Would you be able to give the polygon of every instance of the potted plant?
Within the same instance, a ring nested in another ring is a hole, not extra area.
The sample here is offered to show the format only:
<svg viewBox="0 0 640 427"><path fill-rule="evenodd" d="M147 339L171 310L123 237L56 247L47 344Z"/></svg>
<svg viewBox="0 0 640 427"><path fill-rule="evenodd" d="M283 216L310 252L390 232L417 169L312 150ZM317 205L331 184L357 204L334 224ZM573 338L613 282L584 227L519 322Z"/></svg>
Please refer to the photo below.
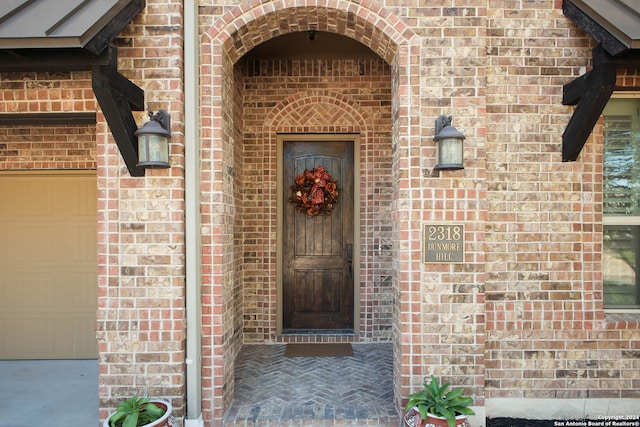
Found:
<svg viewBox="0 0 640 427"><path fill-rule="evenodd" d="M172 407L170 403L166 401L147 398L145 397L140 397L134 396L120 403L115 412L110 415L103 423L103 427L170 427L172 419L171 417Z"/></svg>
<svg viewBox="0 0 640 427"><path fill-rule="evenodd" d="M440 385L437 379L432 375L429 383L425 378L423 391L408 395L409 401L406 406L407 413L404 418L404 426L415 427L431 426L454 427L458 426L467 427L471 427L467 420L467 416L472 415L476 415L474 411L468 407L474 400L470 397L461 396L464 390L461 388L453 389L449 391L450 383Z"/></svg>

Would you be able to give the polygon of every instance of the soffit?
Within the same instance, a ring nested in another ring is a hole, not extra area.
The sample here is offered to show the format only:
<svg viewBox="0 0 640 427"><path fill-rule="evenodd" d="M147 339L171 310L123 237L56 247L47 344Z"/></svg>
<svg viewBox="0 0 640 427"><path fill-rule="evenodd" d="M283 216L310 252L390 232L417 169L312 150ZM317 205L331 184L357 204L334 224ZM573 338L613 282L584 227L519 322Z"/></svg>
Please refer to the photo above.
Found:
<svg viewBox="0 0 640 427"><path fill-rule="evenodd" d="M135 17L144 8L145 0L0 0L0 49L82 48L96 54L102 52L108 45Z"/></svg>
<svg viewBox="0 0 640 427"><path fill-rule="evenodd" d="M318 31L305 31L301 32L293 32L276 37L256 46L245 55L246 59L252 60L280 58L285 59L379 59L378 55L364 45L355 40L345 36L328 32Z"/></svg>
<svg viewBox="0 0 640 427"><path fill-rule="evenodd" d="M640 0L564 0L564 12L583 30L604 46L609 54L616 55L630 49L640 49Z"/></svg>

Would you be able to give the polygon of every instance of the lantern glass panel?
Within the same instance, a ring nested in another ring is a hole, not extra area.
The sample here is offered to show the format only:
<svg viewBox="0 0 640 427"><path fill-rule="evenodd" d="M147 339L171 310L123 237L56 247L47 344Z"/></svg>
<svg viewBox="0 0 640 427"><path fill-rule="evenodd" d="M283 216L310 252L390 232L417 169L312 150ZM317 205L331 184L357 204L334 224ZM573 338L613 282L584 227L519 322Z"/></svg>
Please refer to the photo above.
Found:
<svg viewBox="0 0 640 427"><path fill-rule="evenodd" d="M438 159L436 169L460 169L464 168L463 161L463 139L459 138L444 138L437 141Z"/></svg>
<svg viewBox="0 0 640 427"><path fill-rule="evenodd" d="M138 140L139 146L139 161L138 166L145 168L164 168L169 167L168 152L168 140L165 136L156 134L144 134L139 136Z"/></svg>

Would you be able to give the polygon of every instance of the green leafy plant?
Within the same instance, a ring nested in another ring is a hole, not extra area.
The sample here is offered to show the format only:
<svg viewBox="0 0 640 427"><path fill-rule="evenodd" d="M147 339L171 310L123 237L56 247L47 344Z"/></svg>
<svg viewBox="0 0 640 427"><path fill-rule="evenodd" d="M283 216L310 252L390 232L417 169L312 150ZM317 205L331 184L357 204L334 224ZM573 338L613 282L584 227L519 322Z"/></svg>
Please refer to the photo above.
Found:
<svg viewBox="0 0 640 427"><path fill-rule="evenodd" d="M474 400L470 397L461 396L464 390L461 388L453 389L449 392L450 382L440 385L437 379L431 374L430 382L424 381L424 389L419 392L411 394L407 397L410 399L406 406L406 410L416 407L422 419L427 419L427 414L429 414L446 419L449 427L455 427L456 422L455 417L458 415L475 415L474 411L468 407Z"/></svg>
<svg viewBox="0 0 640 427"><path fill-rule="evenodd" d="M115 412L109 419L110 427L140 427L151 423L164 416L165 410L150 402L150 398L140 398L134 396L120 403Z"/></svg>

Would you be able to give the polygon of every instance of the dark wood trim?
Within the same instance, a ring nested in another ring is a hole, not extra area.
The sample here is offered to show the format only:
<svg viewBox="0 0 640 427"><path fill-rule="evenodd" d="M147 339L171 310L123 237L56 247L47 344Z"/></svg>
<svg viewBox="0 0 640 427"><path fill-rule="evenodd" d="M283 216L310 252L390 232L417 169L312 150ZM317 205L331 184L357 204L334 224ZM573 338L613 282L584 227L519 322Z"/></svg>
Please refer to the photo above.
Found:
<svg viewBox="0 0 640 427"><path fill-rule="evenodd" d="M144 91L139 87L125 77L114 69L107 67L102 67L97 70L94 70L94 75L100 78L108 77L111 90L115 96L121 97L127 101L129 107L126 111L144 111Z"/></svg>
<svg viewBox="0 0 640 427"><path fill-rule="evenodd" d="M98 54L104 51L110 44L135 18L146 6L146 0L132 0L125 7L101 29L99 33L94 36L83 48L94 54Z"/></svg>
<svg viewBox="0 0 640 427"><path fill-rule="evenodd" d="M90 70L94 67L115 64L116 54L116 49L113 45L98 55L95 55L81 49L30 49L8 50L0 50L0 72L62 72Z"/></svg>
<svg viewBox="0 0 640 427"><path fill-rule="evenodd" d="M61 113L16 113L0 114L0 125L4 126L21 125L81 125L96 125L96 112L63 112Z"/></svg>
<svg viewBox="0 0 640 427"><path fill-rule="evenodd" d="M563 0L562 7L564 15L568 17L581 29L597 41L611 55L615 56L628 51L630 47L617 38L586 13L584 12L570 0Z"/></svg>
<svg viewBox="0 0 640 427"><path fill-rule="evenodd" d="M614 91L615 92L639 92L640 90L640 86L615 86Z"/></svg>
<svg viewBox="0 0 640 427"><path fill-rule="evenodd" d="M8 50L0 51L0 72L52 72L91 71L93 91L106 119L115 141L127 166L131 176L145 176L145 169L138 168L137 139L133 133L138 129L131 110L144 111L144 91L117 71L117 48L111 45L97 56L80 49L22 50ZM91 119L72 113L62 113L58 116L50 114L35 114L21 113L11 115L15 124L37 124L70 123L74 121ZM91 113L92 123L96 123L95 113ZM5 115L7 121L4 123L9 124L9 115Z"/></svg>
<svg viewBox="0 0 640 427"><path fill-rule="evenodd" d="M619 55L615 56L610 55L601 45L597 45L592 50L592 61L594 67L601 64L613 64L622 68L626 67L635 68L640 67L640 50L629 50Z"/></svg>
<svg viewBox="0 0 640 427"><path fill-rule="evenodd" d="M114 138L131 176L140 177L145 175L145 170L137 167L138 157L137 139L133 134L138 128L132 114L132 108L142 112L144 104L144 91L135 85L111 67L97 67L93 70L92 77L93 91L105 117Z"/></svg>
<svg viewBox="0 0 640 427"><path fill-rule="evenodd" d="M582 90L582 94L575 99L577 106L563 134L562 155L562 161L575 161L579 155L615 88L616 74L615 66L610 64L602 64L580 78L564 87L570 86L574 83ZM598 82L592 85L591 82Z"/></svg>
<svg viewBox="0 0 640 427"><path fill-rule="evenodd" d="M616 83L616 67L611 64L600 64L590 71L571 82L563 86L563 96L562 105L577 105L580 100L588 93L605 86L614 87Z"/></svg>
<svg viewBox="0 0 640 427"><path fill-rule="evenodd" d="M133 133L138 129L131 110L144 111L144 91L119 73L117 69L117 48L110 43L124 28L128 26L145 7L147 0L129 0L123 8L105 22L98 32L81 48L55 48L10 49L0 50L0 73L49 72L91 71L93 91L105 117L115 141L126 164L131 176L145 176L145 169L138 168L137 139ZM96 123L96 113L47 113L37 114L21 113L0 115L0 125L18 124L22 125L53 124ZM59 24L76 13L78 8L65 17ZM51 32L56 28L52 27L46 31Z"/></svg>
<svg viewBox="0 0 640 427"><path fill-rule="evenodd" d="M633 50L617 56L610 55L603 46L599 45L592 50L593 69L563 87L563 105L573 105L577 106L563 134L562 155L562 161L575 161L580 153L612 94L616 90L632 90L637 88L616 86L616 72L618 68L640 69L640 51Z"/></svg>

